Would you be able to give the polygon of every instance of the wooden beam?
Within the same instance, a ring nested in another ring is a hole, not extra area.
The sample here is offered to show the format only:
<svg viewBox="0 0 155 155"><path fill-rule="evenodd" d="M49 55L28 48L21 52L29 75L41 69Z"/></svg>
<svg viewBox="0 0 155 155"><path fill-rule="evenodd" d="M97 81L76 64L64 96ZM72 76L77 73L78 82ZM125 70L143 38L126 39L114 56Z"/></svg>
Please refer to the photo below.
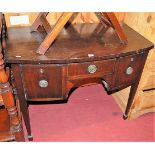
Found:
<svg viewBox="0 0 155 155"><path fill-rule="evenodd" d="M48 14L48 12L40 12L39 14L33 23L31 27L31 31L37 31L38 28L41 24L42 26L42 24L41 20L40 20L42 16L46 17Z"/></svg>
<svg viewBox="0 0 155 155"><path fill-rule="evenodd" d="M112 12L104 12L104 13L102 11L102 15L103 13L106 17L113 26L113 27L115 30L122 44L127 44L127 38L125 34L118 21L114 13Z"/></svg>
<svg viewBox="0 0 155 155"><path fill-rule="evenodd" d="M49 33L44 40L40 45L38 49L37 48L37 53L41 54L45 54L45 53L56 38L61 30L71 17L73 13L74 12L64 12L66 13L62 13L62 14L56 23L51 31L50 33L49 31Z"/></svg>
<svg viewBox="0 0 155 155"><path fill-rule="evenodd" d="M42 15L40 18L40 20L42 24L42 25L47 33L49 33L51 30L52 29L49 23L46 18L46 16Z"/></svg>

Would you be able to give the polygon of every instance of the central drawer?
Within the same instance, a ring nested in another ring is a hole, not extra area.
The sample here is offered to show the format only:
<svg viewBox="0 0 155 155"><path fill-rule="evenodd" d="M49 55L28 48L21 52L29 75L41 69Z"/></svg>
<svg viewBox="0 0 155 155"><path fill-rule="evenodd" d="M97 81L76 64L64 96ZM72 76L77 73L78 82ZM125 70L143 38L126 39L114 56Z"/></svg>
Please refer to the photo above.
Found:
<svg viewBox="0 0 155 155"><path fill-rule="evenodd" d="M82 77L81 78L98 76L102 76L106 75L111 74L114 72L115 64L116 60L114 59L108 59L110 60L95 61L91 62L79 63L73 63L68 65L68 74L69 78L78 78Z"/></svg>
<svg viewBox="0 0 155 155"><path fill-rule="evenodd" d="M24 89L26 95L26 99L29 100L54 100L63 98L63 77L65 77L61 74L63 74L63 66L58 65L54 65L48 64L49 65L43 64L45 65L23 65L22 68L22 78Z"/></svg>

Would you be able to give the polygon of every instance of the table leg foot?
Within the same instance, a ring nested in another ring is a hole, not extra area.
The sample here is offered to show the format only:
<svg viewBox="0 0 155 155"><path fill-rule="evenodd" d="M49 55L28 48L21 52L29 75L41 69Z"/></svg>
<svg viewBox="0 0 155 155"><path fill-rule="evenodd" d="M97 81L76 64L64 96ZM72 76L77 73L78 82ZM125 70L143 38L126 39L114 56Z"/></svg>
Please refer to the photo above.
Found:
<svg viewBox="0 0 155 155"><path fill-rule="evenodd" d="M128 115L124 114L123 113L123 118L125 121L128 117Z"/></svg>
<svg viewBox="0 0 155 155"><path fill-rule="evenodd" d="M33 141L33 136L31 134L27 136L27 137L29 141Z"/></svg>

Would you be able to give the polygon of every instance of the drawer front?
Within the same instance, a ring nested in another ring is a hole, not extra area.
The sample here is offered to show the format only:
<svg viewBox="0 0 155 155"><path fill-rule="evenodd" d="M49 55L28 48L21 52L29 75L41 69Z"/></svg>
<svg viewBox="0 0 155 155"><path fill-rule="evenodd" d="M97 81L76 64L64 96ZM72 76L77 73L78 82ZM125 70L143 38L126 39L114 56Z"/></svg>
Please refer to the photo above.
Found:
<svg viewBox="0 0 155 155"><path fill-rule="evenodd" d="M32 100L30 99L39 100L42 98L51 98L55 99L58 98L62 98L62 67L54 65L23 65L22 68L22 74L24 89L26 94L26 98Z"/></svg>
<svg viewBox="0 0 155 155"><path fill-rule="evenodd" d="M83 78L91 76L91 77L112 74L114 72L115 64L115 59L109 59L111 60L98 61L82 63L77 63L69 64L68 67L68 76L72 78L76 78L76 77L78 78L83 77Z"/></svg>
<svg viewBox="0 0 155 155"><path fill-rule="evenodd" d="M143 68L144 64L143 65L144 60L143 56L146 56L142 54L136 54L138 55L133 55L120 58L118 62L119 63L118 65L116 77L115 85L119 86L121 85L125 85L133 83L138 77L141 73L141 69Z"/></svg>

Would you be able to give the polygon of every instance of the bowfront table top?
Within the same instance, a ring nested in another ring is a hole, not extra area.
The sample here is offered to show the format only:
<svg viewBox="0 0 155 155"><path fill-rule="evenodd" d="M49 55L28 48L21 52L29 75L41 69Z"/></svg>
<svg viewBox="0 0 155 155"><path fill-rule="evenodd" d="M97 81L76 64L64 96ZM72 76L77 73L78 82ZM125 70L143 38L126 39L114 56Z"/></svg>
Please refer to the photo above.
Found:
<svg viewBox="0 0 155 155"><path fill-rule="evenodd" d="M35 52L38 47L42 41L45 35L43 33L33 32L31 33L30 27L16 28L9 28L8 34L9 38L7 45L7 51L5 55L7 63L31 63L35 64L42 63L64 63L79 62L83 62L95 60L101 60L119 57L141 52L144 50L148 50L153 48L153 44L125 24L123 26L124 31L127 36L128 40L128 45L121 45L115 31L111 27L107 30L100 24L82 24L80 25L71 25L67 28L62 30L60 34L56 40L45 55L40 55ZM100 29L97 28L100 26Z"/></svg>
<svg viewBox="0 0 155 155"><path fill-rule="evenodd" d="M129 86L131 86L128 102L124 114L124 119L128 118L128 115L132 106L132 102L136 92L143 69L149 50L155 46L152 43L136 32L124 24L122 27L127 37L128 41L127 45L122 45L115 31L111 28L106 28L101 24L82 24L78 25L68 25L64 28L45 54L46 55L41 55L35 52L47 34L40 28L40 32L31 32L30 27L16 28L8 28L8 35L7 46L5 52L5 63L9 64L12 71L13 82L17 91L18 96L21 109L28 133L28 138L32 139L31 132L30 123L27 105L27 101L40 101L63 100L68 98L72 89L82 86L100 83L104 86L107 91L113 93Z"/></svg>

